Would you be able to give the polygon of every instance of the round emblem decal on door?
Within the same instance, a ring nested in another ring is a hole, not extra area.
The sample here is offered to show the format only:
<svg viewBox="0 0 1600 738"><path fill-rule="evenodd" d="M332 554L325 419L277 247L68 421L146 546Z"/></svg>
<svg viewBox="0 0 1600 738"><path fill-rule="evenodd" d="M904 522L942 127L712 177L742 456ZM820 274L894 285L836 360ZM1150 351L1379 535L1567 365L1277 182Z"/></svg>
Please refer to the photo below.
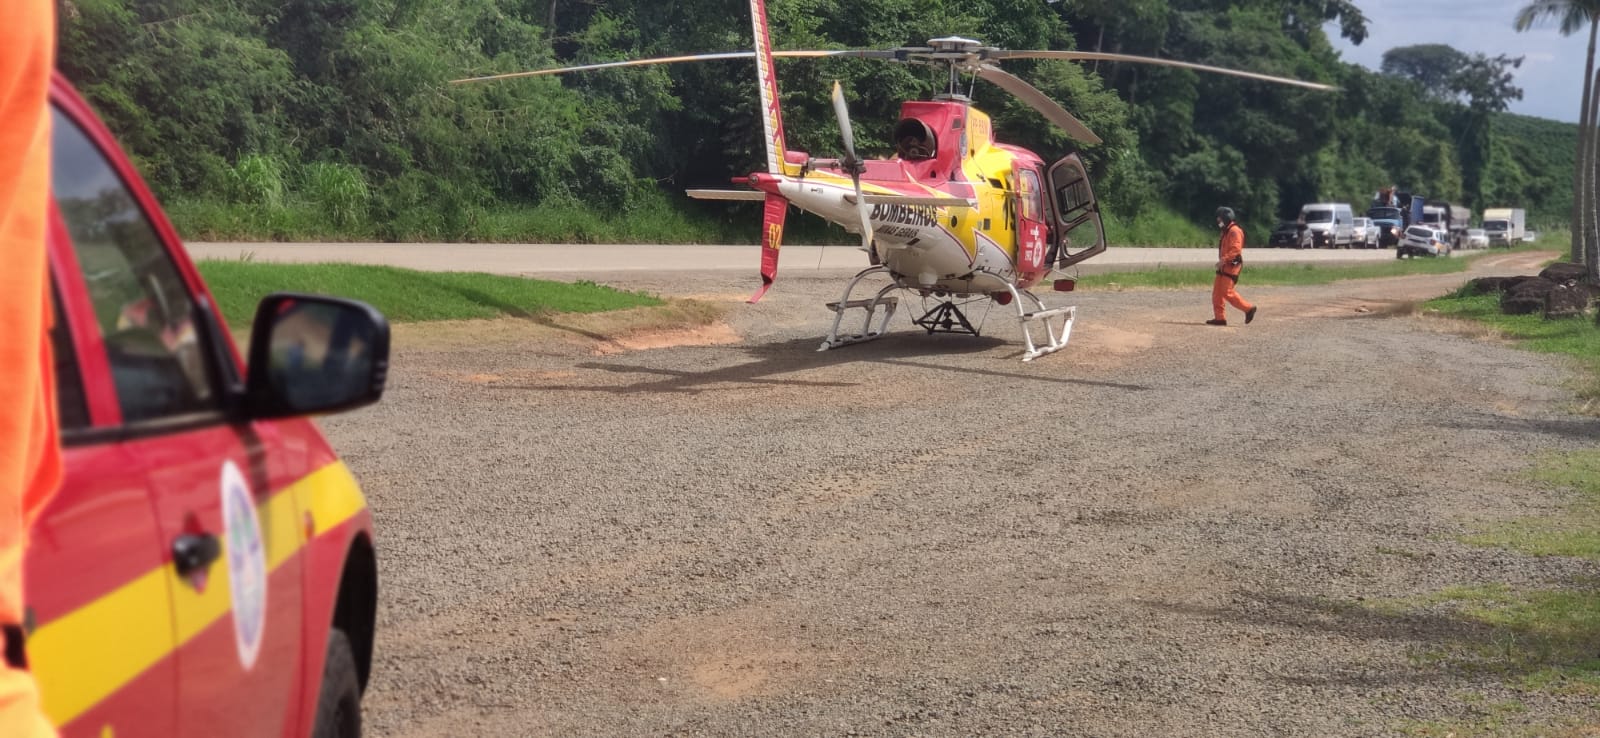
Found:
<svg viewBox="0 0 1600 738"><path fill-rule="evenodd" d="M224 549L227 561L234 630L240 663L247 670L252 668L259 654L264 632L267 591L265 549L253 498L242 473L230 460L223 466L221 482L222 507L225 529Z"/></svg>

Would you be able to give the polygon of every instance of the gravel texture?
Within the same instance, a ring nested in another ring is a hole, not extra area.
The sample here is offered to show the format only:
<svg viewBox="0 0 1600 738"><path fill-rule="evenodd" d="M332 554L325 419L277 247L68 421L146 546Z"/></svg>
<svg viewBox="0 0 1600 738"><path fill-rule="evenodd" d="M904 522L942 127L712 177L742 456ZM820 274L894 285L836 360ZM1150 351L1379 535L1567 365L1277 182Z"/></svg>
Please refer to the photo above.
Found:
<svg viewBox="0 0 1600 738"><path fill-rule="evenodd" d="M901 316L887 339L819 354L838 278L783 279L762 305L730 307L725 343L627 351L519 321L400 330L388 395L378 407L323 422L368 493L377 517L382 585L376 664L365 704L369 732L378 736L665 735L1389 735L1415 724L1471 717L1482 705L1515 699L1527 708L1505 720L1528 727L1598 717L1583 698L1511 690L1504 675L1464 673L1418 655L1490 636L1447 608L1385 609L1367 605L1472 583L1559 587L1596 572L1587 562L1465 546L1457 538L1487 523L1561 509L1562 500L1521 477L1538 452L1594 446L1600 421L1571 415L1562 361L1465 336L1445 321L1410 315L1393 302L1441 295L1467 277L1416 277L1303 288L1252 287L1247 269L1240 290L1261 307L1255 324L1208 328L1209 294L1196 291L1099 291L1046 297L1081 309L1069 349L1024 365L1014 322L992 309L983 338L921 335ZM626 287L732 301L753 286L746 274L591 275ZM1502 255L1480 263L1472 275L1532 273L1538 255Z"/></svg>

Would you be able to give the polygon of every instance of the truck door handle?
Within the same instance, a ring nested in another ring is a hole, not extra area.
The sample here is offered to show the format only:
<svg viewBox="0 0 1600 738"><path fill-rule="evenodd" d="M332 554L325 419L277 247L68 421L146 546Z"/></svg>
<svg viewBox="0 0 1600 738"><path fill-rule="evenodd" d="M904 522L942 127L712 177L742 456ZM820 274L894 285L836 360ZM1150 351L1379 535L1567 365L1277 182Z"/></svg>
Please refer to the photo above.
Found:
<svg viewBox="0 0 1600 738"><path fill-rule="evenodd" d="M221 551L220 543L217 537L209 533L187 534L180 536L173 542L172 551L174 565L178 574L184 576L203 570L219 558Z"/></svg>

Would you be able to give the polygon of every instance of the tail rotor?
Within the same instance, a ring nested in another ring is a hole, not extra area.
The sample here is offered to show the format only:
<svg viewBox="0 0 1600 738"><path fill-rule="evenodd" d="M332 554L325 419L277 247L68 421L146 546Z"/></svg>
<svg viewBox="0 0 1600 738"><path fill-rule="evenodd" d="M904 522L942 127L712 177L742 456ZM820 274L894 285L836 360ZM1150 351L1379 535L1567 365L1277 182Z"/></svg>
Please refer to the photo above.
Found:
<svg viewBox="0 0 1600 738"><path fill-rule="evenodd" d="M850 174L855 192L855 202L859 216L863 250L871 251L873 232L869 216L870 212L864 197L860 179L865 170L865 163L856 153L852 128L847 105L840 83L836 81L833 88L831 99L839 126L845 150L844 167Z"/></svg>

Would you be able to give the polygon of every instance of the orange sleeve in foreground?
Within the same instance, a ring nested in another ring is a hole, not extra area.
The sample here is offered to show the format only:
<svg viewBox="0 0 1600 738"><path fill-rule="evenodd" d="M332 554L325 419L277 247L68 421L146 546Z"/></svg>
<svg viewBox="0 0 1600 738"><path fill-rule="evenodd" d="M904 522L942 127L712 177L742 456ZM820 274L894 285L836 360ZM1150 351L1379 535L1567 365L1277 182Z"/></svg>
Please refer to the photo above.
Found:
<svg viewBox="0 0 1600 738"><path fill-rule="evenodd" d="M60 482L60 461L54 413L53 371L48 342L49 311L45 220L49 211L50 123L48 97L54 45L54 9L51 0L14 0L8 4L6 22L0 25L0 265L0 377L0 621L19 625L23 619L23 562L29 524ZM25 738L55 735L40 709L38 692L30 674L0 666L0 734Z"/></svg>

